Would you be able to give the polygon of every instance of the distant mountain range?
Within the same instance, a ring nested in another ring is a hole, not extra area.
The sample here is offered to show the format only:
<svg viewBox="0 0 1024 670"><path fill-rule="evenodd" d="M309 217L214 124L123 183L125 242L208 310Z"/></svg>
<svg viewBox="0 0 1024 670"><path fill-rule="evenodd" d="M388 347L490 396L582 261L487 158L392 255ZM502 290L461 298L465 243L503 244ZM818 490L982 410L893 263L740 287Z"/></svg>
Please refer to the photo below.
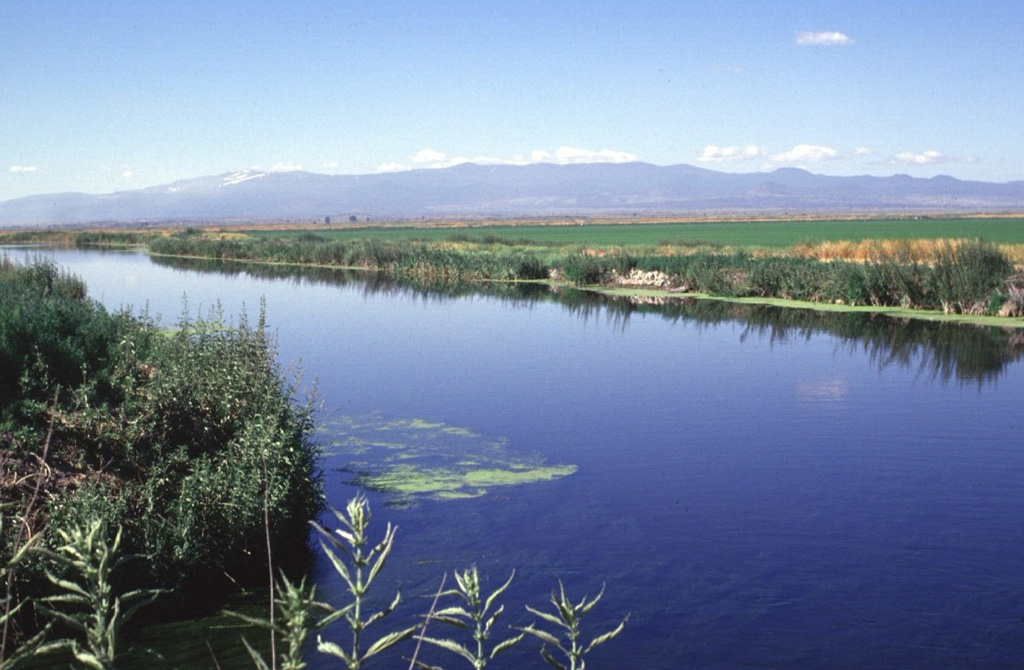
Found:
<svg viewBox="0 0 1024 670"><path fill-rule="evenodd" d="M923 179L904 175L839 177L818 175L790 167L759 173L725 173L686 165L658 166L638 162L617 164L495 166L464 164L444 169L427 169L393 173L336 176L297 171L289 172L246 171L184 180L156 187L98 195L67 193L32 196L0 202L0 224L4 227L109 222L194 222L230 219L297 220L399 219L457 217L629 216L745 214L834 214L868 212L989 212L1024 211L1024 181L994 183L960 180L946 176Z"/></svg>

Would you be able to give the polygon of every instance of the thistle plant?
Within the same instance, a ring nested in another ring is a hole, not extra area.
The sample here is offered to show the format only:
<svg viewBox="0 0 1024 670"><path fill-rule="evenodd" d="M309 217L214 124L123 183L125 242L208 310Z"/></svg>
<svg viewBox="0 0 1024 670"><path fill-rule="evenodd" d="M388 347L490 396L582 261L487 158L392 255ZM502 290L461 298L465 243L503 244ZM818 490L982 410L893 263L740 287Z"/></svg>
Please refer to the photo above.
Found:
<svg viewBox="0 0 1024 670"><path fill-rule="evenodd" d="M475 670L481 670L487 666L488 662L523 639L525 632L504 640L494 645L489 652L484 644L489 640L494 625L504 608L503 604L490 614L491 607L510 585L514 577L514 570L505 583L485 598L482 596L478 571L475 565L463 572L454 572L457 588L442 592L440 596L454 596L462 600L465 604L448 607L433 613L432 618L437 621L472 633L475 644L475 650L453 640L423 637L423 641L449 651L467 660ZM433 670L442 670L440 667L417 663L417 667Z"/></svg>
<svg viewBox="0 0 1024 670"><path fill-rule="evenodd" d="M352 599L352 603L334 611L322 621L324 625L343 618L347 622L352 634L352 641L348 651L337 644L318 637L317 651L342 659L347 670L359 670L367 659L412 636L417 627L413 626L386 634L363 649L363 633L368 626L390 615L402 600L399 592L387 608L367 616L364 612L366 597L374 579L378 576L392 550L396 528L388 523L383 540L367 550L369 539L366 532L371 518L369 503L361 493L349 501L345 512L332 510L337 520L344 527L329 531L314 523L315 527L322 536L321 547L337 572L345 582Z"/></svg>
<svg viewBox="0 0 1024 670"><path fill-rule="evenodd" d="M314 620L317 611L330 611L330 606L315 600L315 585L307 585L304 578L297 583L292 582L282 574L277 587L274 603L278 615L274 621L256 618L233 612L226 613L250 623L270 630L284 641L285 650L280 654L280 666L272 657L269 665L243 636L242 641L253 660L258 670L268 670L278 667L282 670L301 670L307 666L301 654L310 632L320 627L322 623Z"/></svg>
<svg viewBox="0 0 1024 670"><path fill-rule="evenodd" d="M538 638L544 643L539 652L547 663L557 670L586 670L584 656L598 646L620 634L624 628L629 616L625 617L615 629L594 638L584 647L580 641L581 632L580 627L581 620L600 600L604 593L604 586L594 599L588 600L586 596L577 604L573 604L566 594L563 583L559 580L559 590L557 594L553 591L550 599L555 608L555 615L526 606L529 612L547 622L556 626L559 637L545 630L536 628L533 624L518 630ZM548 644L564 656L565 662L554 657L547 649Z"/></svg>
<svg viewBox="0 0 1024 670"><path fill-rule="evenodd" d="M60 648L68 648L76 660L84 666L98 670L112 669L117 659L124 655L119 649L119 635L122 628L140 608L152 602L163 591L151 589L134 590L119 596L114 595L112 580L115 569L138 556L120 553L121 533L120 527L113 540L108 542L105 522L93 520L79 526L57 531L64 543L55 551L39 550L64 567L69 577L58 577L47 569L47 578L63 592L43 599L37 605L37 609L56 621L61 622L84 637L84 642L77 639L59 640L46 645L47 651ZM63 607L70 607L70 611L64 611Z"/></svg>

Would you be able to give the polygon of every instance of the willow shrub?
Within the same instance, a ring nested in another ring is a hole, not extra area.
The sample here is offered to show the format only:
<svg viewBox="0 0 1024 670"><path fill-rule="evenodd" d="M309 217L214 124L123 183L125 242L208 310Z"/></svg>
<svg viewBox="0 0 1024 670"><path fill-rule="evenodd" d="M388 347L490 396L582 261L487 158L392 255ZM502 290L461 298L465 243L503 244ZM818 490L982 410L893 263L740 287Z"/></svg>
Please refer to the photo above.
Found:
<svg viewBox="0 0 1024 670"><path fill-rule="evenodd" d="M26 485L41 466L49 472L43 494L48 504L32 522L35 528L65 529L96 519L123 529L125 550L151 557L145 566L134 566L134 578L168 587L184 580L196 584L222 584L261 574L266 554L264 508L279 561L305 558L309 522L322 504L310 400L300 402L296 381L289 381L275 361L275 348L261 316L254 326L243 316L237 326L226 327L220 314L197 320L184 316L171 333L144 319L124 314L111 315L90 300L48 289L39 274L52 274L50 267L7 267L0 277L12 291L0 293L0 362L4 367L2 408L6 428L0 432L4 476L0 502L22 506L32 490ZM49 443L47 462L40 465L43 443ZM52 440L45 433L54 418Z"/></svg>

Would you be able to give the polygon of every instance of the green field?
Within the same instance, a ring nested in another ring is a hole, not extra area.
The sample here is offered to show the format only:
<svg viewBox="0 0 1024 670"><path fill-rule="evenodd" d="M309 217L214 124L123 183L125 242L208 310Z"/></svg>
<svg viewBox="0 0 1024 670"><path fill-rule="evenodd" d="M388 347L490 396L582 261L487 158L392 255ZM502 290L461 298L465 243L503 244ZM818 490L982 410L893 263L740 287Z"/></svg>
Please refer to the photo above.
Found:
<svg viewBox="0 0 1024 670"><path fill-rule="evenodd" d="M544 245L577 245L600 246L632 245L651 246L663 243L725 245L735 247L786 247L803 242L879 239L967 238L1002 244L1024 244L1024 218L962 218L958 219L877 219L861 220L759 221L663 223L550 225L493 225L465 227L314 228L243 231L254 236L279 237L294 237L313 232L330 239L366 238L440 240L457 236L470 239L499 238L510 240L525 240Z"/></svg>

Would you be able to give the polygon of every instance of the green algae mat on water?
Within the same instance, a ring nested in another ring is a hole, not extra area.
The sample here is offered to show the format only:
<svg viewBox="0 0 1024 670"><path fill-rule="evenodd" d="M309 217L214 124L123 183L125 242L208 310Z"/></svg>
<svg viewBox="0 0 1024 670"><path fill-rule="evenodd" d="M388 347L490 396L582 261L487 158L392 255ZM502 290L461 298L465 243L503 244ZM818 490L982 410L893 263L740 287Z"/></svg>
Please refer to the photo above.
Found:
<svg viewBox="0 0 1024 670"><path fill-rule="evenodd" d="M323 430L330 437L324 452L341 465L338 469L350 476L348 483L372 490L391 494L389 505L410 505L421 499L456 499L482 496L494 488L548 481L573 474L577 469L576 465L550 464L541 456L510 447L506 439L481 435L466 428L428 422L421 419L388 419L376 412L367 415L342 417L328 421Z"/></svg>

